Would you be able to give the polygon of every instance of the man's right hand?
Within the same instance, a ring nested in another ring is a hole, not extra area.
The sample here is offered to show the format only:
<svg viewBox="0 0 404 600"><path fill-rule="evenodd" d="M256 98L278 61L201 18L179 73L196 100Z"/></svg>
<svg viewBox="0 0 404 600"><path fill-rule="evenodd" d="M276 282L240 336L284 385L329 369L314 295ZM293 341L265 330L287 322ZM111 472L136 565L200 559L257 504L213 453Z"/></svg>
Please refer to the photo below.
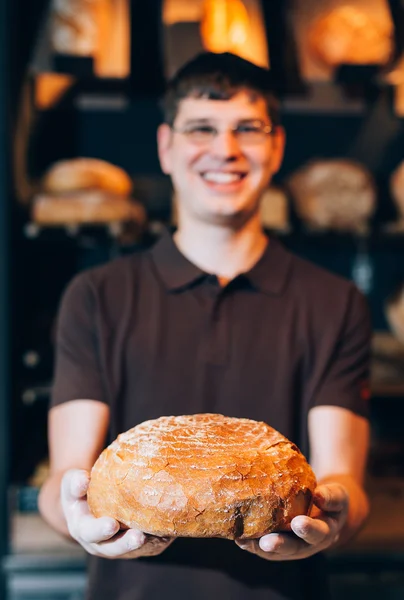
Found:
<svg viewBox="0 0 404 600"><path fill-rule="evenodd" d="M61 484L61 504L70 535L89 553L96 556L113 559L131 559L148 556L155 556L161 554L176 538L160 538L145 534L139 530L135 529L120 530L120 525L115 519L108 517L95 518L90 512L86 498L90 477L88 472L84 470L71 469L64 474Z"/></svg>

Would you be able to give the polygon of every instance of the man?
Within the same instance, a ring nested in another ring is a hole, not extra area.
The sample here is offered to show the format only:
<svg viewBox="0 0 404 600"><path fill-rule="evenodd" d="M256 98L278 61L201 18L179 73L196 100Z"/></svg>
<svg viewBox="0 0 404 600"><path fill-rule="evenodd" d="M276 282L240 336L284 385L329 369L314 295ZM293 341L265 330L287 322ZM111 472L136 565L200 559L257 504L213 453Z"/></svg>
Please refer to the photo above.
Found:
<svg viewBox="0 0 404 600"><path fill-rule="evenodd" d="M282 162L285 135L280 126L268 72L230 54L219 55L206 53L187 64L170 83L165 97L165 121L158 130L158 148L162 170L171 176L177 201L178 227L173 237L168 232L150 249L77 275L64 295L59 316L56 371L49 425L51 473L41 492L39 506L44 518L57 530L76 539L91 556L89 572L89 599L127 600L166 598L280 600L327 598L321 551L354 535L366 517L369 507L362 485L369 437L366 411L370 326L365 301L354 285L293 255L262 231L259 214L260 197ZM319 482L311 515L294 518L291 533L266 535L259 540L233 543L227 540L157 539L135 530L119 531L119 524L107 516L96 520L89 512L85 497L91 467L106 443L141 421L165 415L213 412L265 421L296 442L309 458Z"/></svg>

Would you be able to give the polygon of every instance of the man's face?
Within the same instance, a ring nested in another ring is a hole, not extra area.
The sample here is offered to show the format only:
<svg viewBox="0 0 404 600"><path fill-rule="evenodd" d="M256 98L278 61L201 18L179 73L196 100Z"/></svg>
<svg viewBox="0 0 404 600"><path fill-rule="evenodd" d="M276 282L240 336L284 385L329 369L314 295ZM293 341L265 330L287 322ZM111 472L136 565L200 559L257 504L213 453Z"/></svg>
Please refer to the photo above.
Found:
<svg viewBox="0 0 404 600"><path fill-rule="evenodd" d="M260 197L270 182L272 175L279 169L283 155L284 143L284 132L278 127L272 134L267 133L265 127L271 125L264 97L258 97L253 101L246 92L240 92L228 101L188 98L181 101L173 130L166 124L160 126L158 133L159 156L163 171L171 176L177 200L179 214L211 223L230 225L244 222L258 210ZM258 129L262 128L262 134L254 134Z"/></svg>

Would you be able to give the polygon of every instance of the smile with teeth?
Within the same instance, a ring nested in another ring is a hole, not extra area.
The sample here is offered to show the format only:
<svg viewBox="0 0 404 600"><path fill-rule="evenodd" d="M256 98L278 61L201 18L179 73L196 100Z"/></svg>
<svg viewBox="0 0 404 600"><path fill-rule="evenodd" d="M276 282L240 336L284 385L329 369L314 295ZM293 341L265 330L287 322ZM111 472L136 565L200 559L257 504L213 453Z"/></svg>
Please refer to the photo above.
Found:
<svg viewBox="0 0 404 600"><path fill-rule="evenodd" d="M245 173L237 172L232 173L226 172L215 172L206 172L201 174L202 178L207 181L214 183L223 184L229 184L237 182L244 178L246 175Z"/></svg>

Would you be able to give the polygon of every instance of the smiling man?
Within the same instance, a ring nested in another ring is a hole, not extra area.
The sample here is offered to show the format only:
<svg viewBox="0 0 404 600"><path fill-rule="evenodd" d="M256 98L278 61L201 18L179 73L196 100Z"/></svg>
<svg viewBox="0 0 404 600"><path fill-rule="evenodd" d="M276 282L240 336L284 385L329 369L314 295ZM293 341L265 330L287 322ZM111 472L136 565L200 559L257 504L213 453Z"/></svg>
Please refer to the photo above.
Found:
<svg viewBox="0 0 404 600"><path fill-rule="evenodd" d="M177 204L178 227L173 236L167 231L151 249L122 258L76 276L64 295L59 314L55 379L49 421L51 473L40 494L40 511L53 527L78 541L90 555L89 600L215 599L248 600L326 600L328 596L322 551L353 536L365 520L369 506L362 486L369 439L366 402L371 328L365 301L354 285L289 253L262 230L259 213L260 198L282 162L285 138L267 71L232 55L202 54L186 65L169 84L164 103L164 122L157 131L161 167L172 179ZM289 533L275 533L248 542L220 540L159 539L131 529L119 532L119 524L107 516L97 519L89 514L86 496L90 468L107 442L138 423L164 415L192 414L210 412L265 421L298 444L309 459L319 482L310 516L295 517Z"/></svg>

